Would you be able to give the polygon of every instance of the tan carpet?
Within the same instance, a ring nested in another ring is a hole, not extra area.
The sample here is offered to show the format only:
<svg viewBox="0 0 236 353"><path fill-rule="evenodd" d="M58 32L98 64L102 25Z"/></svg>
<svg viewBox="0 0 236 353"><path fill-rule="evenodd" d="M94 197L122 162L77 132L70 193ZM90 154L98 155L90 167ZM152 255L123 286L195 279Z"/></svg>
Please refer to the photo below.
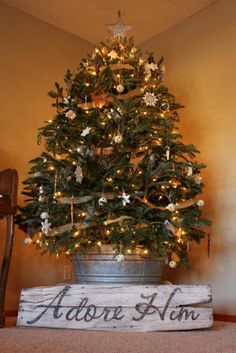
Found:
<svg viewBox="0 0 236 353"><path fill-rule="evenodd" d="M6 328L0 329L0 353L60 353L214 353L236 353L236 323L215 322L214 327L209 330L174 332L131 333L118 333L69 330L44 329L28 328L17 328L11 325L14 323L8 321Z"/></svg>

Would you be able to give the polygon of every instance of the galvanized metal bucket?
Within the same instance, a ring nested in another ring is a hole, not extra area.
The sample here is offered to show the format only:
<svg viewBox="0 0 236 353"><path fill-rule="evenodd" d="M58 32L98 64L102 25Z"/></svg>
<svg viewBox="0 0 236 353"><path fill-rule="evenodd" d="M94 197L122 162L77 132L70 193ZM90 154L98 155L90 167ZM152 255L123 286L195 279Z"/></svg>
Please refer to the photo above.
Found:
<svg viewBox="0 0 236 353"><path fill-rule="evenodd" d="M161 281L164 264L164 258L157 255L145 255L138 249L130 254L125 254L123 261L117 261L117 255L110 245L102 245L101 247L97 247L84 254L78 251L74 254L72 258L74 277L74 282L82 284L115 283L124 284L159 284Z"/></svg>

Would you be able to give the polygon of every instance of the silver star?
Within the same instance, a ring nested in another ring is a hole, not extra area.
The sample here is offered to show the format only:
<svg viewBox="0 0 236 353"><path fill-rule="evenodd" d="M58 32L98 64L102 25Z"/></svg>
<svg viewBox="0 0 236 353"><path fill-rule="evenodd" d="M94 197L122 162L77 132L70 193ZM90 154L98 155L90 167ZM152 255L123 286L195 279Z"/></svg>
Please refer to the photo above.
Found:
<svg viewBox="0 0 236 353"><path fill-rule="evenodd" d="M124 192L121 194L123 195L118 197L121 198L123 206L126 206L127 203L130 203L130 199L129 201L130 195L128 195Z"/></svg>
<svg viewBox="0 0 236 353"><path fill-rule="evenodd" d="M89 133L92 128L91 127L87 127L82 131L81 136L83 136L84 137L89 134Z"/></svg>
<svg viewBox="0 0 236 353"><path fill-rule="evenodd" d="M108 29L112 32L113 36L119 40L122 38L123 38L126 36L126 32L134 26L130 25L125 25L121 17L121 14L119 10L118 12L118 19L116 23L114 24L109 24L107 25Z"/></svg>
<svg viewBox="0 0 236 353"><path fill-rule="evenodd" d="M51 227L51 223L48 222L48 219L47 219L43 222L41 222L42 228L41 227L42 233L43 231L46 235L50 235L49 234L51 230L50 225Z"/></svg>

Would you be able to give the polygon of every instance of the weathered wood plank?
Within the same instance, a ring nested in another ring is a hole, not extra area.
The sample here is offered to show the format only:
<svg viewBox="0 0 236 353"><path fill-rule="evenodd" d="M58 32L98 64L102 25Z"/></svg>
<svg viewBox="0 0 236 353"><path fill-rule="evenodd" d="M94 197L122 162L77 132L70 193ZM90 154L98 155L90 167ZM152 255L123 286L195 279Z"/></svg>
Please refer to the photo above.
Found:
<svg viewBox="0 0 236 353"><path fill-rule="evenodd" d="M206 303L211 301L211 290L210 286L194 285L189 286L185 285L178 286L170 285L160 285L156 286L150 285L137 286L121 285L63 285L52 287L41 287L22 290L20 305L17 322L17 326L45 327L78 329L101 330L151 331L174 330L188 330L211 327L213 323L213 316L211 308L207 308L191 307L186 305L201 303Z"/></svg>
<svg viewBox="0 0 236 353"><path fill-rule="evenodd" d="M140 292L144 295L150 295L150 292L156 291L158 294L158 306L164 306L166 303L166 299L173 291L178 286L174 285L140 285L142 286L134 285L120 285L73 285L73 292L68 290L67 297L72 296L77 298L87 296L89 296L91 301L96 301L97 306L105 304L107 305L111 305L115 302L128 307L133 305L134 301L140 297ZM179 285L180 290L176 291L175 296L172 298L171 305L175 306L205 303L211 302L211 287L208 285ZM49 300L54 298L56 292L64 289L64 284L59 286L51 287L38 287L31 289L26 289L22 291L21 298L29 303L34 304L41 300ZM31 294L33 289L33 295Z"/></svg>

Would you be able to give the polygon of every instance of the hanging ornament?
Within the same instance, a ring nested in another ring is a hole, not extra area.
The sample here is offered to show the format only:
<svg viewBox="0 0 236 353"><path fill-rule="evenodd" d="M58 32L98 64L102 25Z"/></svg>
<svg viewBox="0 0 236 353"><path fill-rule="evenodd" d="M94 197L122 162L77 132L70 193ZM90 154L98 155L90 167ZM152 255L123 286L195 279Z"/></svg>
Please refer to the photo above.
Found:
<svg viewBox="0 0 236 353"><path fill-rule="evenodd" d="M157 102L157 98L154 93L148 92L146 92L143 98L143 99L145 102L147 106L155 106Z"/></svg>
<svg viewBox="0 0 236 353"><path fill-rule="evenodd" d="M91 93L92 99L96 108L101 108L105 105L109 103L109 100L107 94L103 93L105 94L100 94L98 95L93 93L92 94Z"/></svg>
<svg viewBox="0 0 236 353"><path fill-rule="evenodd" d="M80 165L77 165L75 172L76 180L78 183L81 183L83 179L83 173L82 169Z"/></svg>
<svg viewBox="0 0 236 353"><path fill-rule="evenodd" d="M166 208L170 211L172 212L176 210L176 208L175 204L171 203L167 205Z"/></svg>
<svg viewBox="0 0 236 353"><path fill-rule="evenodd" d="M167 161L170 160L170 147L167 147L166 153L166 157Z"/></svg>
<svg viewBox="0 0 236 353"><path fill-rule="evenodd" d="M187 172L187 176L192 176L193 172L193 168L191 164L188 166Z"/></svg>
<svg viewBox="0 0 236 353"><path fill-rule="evenodd" d="M40 218L43 220L50 218L49 217L49 216L47 212L43 212L40 214Z"/></svg>
<svg viewBox="0 0 236 353"><path fill-rule="evenodd" d="M122 113L120 108L116 108L118 109L116 110L112 108L111 108L109 113L107 115L109 119L111 119L115 121L119 121L121 119L121 115Z"/></svg>
<svg viewBox="0 0 236 353"><path fill-rule="evenodd" d="M64 104L69 104L69 102L70 96L66 97L64 97L63 102L64 100Z"/></svg>
<svg viewBox="0 0 236 353"><path fill-rule="evenodd" d="M201 175L195 175L194 177L195 181L197 184L201 184L202 183L202 179Z"/></svg>
<svg viewBox="0 0 236 353"><path fill-rule="evenodd" d="M87 127L82 131L81 136L85 137L86 136L91 132L89 131L93 128L89 127Z"/></svg>
<svg viewBox="0 0 236 353"><path fill-rule="evenodd" d="M121 143L123 139L122 135L120 134L117 135L113 137L113 141L116 143Z"/></svg>
<svg viewBox="0 0 236 353"><path fill-rule="evenodd" d="M125 260L125 256L122 254L118 254L115 258L117 262L123 262Z"/></svg>
<svg viewBox="0 0 236 353"><path fill-rule="evenodd" d="M44 202L45 197L44 197L43 193L44 195L44 187L41 185L39 188L39 196L38 201L43 202Z"/></svg>
<svg viewBox="0 0 236 353"><path fill-rule="evenodd" d="M76 113L72 110L70 110L66 112L65 115L65 116L71 120L74 120L76 116Z"/></svg>
<svg viewBox="0 0 236 353"><path fill-rule="evenodd" d="M196 204L200 207L204 206L205 203L204 200L198 200Z"/></svg>
<svg viewBox="0 0 236 353"><path fill-rule="evenodd" d="M117 85L116 88L117 92L122 93L124 90L124 86L121 84Z"/></svg>
<svg viewBox="0 0 236 353"><path fill-rule="evenodd" d="M164 225L166 229L171 231L173 234L175 231L175 227L167 220L165 220Z"/></svg>
<svg viewBox="0 0 236 353"><path fill-rule="evenodd" d="M156 158L154 154L151 154L149 158L149 164L150 168L153 168L155 164Z"/></svg>
<svg viewBox="0 0 236 353"><path fill-rule="evenodd" d="M87 96L85 96L85 102L83 106L83 108L85 111L89 110L90 106L88 102L87 101Z"/></svg>
<svg viewBox="0 0 236 353"><path fill-rule="evenodd" d="M44 222L41 222L42 228L41 227L42 232L43 232L48 236L51 230L50 225L51 227L51 223L48 222L48 218L47 220L46 218Z"/></svg>
<svg viewBox="0 0 236 353"><path fill-rule="evenodd" d="M35 174L35 177L41 177L42 175L42 173L40 172L35 172L34 176Z"/></svg>
<svg viewBox="0 0 236 353"><path fill-rule="evenodd" d="M87 214L85 218L85 222L87 222L91 221L94 217L95 215L95 211L93 207L89 207L87 211Z"/></svg>
<svg viewBox="0 0 236 353"><path fill-rule="evenodd" d="M117 52L114 50L113 50L109 52L108 55L111 59L116 59L118 56Z"/></svg>
<svg viewBox="0 0 236 353"><path fill-rule="evenodd" d="M121 199L123 206L126 206L126 204L132 202L129 200L130 196L131 195L127 195L124 191L122 194L123 195L118 197L121 198Z"/></svg>
<svg viewBox="0 0 236 353"><path fill-rule="evenodd" d="M99 206L103 206L107 204L107 199L104 197L100 197L102 198L99 198L98 202Z"/></svg>
<svg viewBox="0 0 236 353"><path fill-rule="evenodd" d="M133 25L125 25L121 17L121 14L119 10L118 13L118 19L116 23L114 24L108 24L107 26L110 31L116 39L120 40L122 38L126 37L126 32L133 27L131 26Z"/></svg>
<svg viewBox="0 0 236 353"><path fill-rule="evenodd" d="M104 56L106 56L108 53L108 48L105 46L101 48L101 51Z"/></svg>
<svg viewBox="0 0 236 353"><path fill-rule="evenodd" d="M169 262L169 267L172 268L176 268L177 264L176 262L172 260L172 261Z"/></svg>
<svg viewBox="0 0 236 353"><path fill-rule="evenodd" d="M22 239L22 242L26 245L30 245L33 241L31 237L27 235L27 236Z"/></svg>
<svg viewBox="0 0 236 353"><path fill-rule="evenodd" d="M153 63L146 63L145 66L145 73L149 75L151 74L151 71L153 71L157 70L158 67L157 64L156 64L152 62Z"/></svg>
<svg viewBox="0 0 236 353"><path fill-rule="evenodd" d="M169 102L167 100L163 100L160 104L160 109L163 111L168 111L170 107Z"/></svg>

